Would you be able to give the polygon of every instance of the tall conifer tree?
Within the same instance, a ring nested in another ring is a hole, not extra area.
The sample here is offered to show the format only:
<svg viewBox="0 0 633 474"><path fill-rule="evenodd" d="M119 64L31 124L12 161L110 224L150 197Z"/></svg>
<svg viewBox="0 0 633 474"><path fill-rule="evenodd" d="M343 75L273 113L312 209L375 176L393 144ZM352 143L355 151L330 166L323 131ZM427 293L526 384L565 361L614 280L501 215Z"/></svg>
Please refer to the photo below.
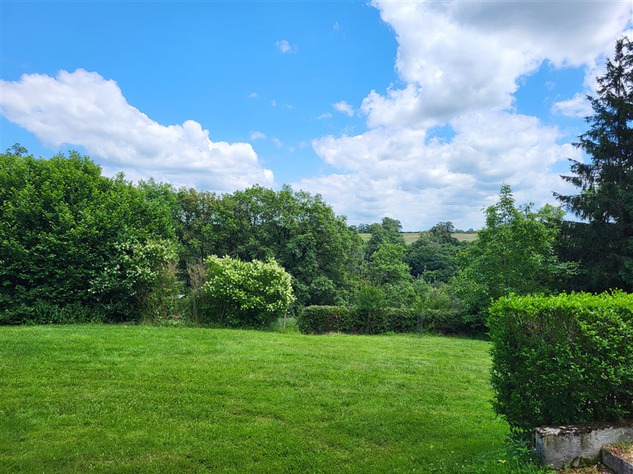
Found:
<svg viewBox="0 0 633 474"><path fill-rule="evenodd" d="M624 37L617 41L613 58L607 60L605 74L597 79L598 83L597 96L589 96L594 114L586 118L590 130L579 136L576 146L585 151L592 161L585 163L572 160L571 176L563 176L564 180L581 189L578 195L555 195L567 208L583 220L587 224L568 224L565 256L580 260L585 271L585 281L580 289L598 291L614 287L633 288L633 42Z"/></svg>

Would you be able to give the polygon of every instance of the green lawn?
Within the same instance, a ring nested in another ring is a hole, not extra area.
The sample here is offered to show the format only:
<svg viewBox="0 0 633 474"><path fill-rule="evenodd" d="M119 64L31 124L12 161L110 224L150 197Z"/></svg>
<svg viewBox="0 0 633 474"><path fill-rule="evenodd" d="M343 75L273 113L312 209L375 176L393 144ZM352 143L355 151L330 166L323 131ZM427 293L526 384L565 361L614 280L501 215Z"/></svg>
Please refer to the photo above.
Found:
<svg viewBox="0 0 633 474"><path fill-rule="evenodd" d="M197 471L250 472L487 472L508 469L502 446L509 427L495 416L490 406L489 369L489 344L483 341L429 336L305 336L301 334L210 329L91 325L87 326L0 327L0 472L190 472Z"/></svg>

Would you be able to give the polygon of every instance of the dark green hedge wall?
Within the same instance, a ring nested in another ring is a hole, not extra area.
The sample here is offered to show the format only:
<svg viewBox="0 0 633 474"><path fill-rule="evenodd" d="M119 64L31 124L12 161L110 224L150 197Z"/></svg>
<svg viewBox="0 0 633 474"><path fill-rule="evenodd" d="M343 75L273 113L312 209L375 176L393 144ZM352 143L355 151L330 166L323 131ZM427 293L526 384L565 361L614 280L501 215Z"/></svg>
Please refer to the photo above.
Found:
<svg viewBox="0 0 633 474"><path fill-rule="evenodd" d="M309 306L302 309L298 316L297 323L301 332L307 334L322 334L330 332L340 332L354 334L378 334L390 332L401 333L419 332L424 328L420 325L423 321L420 315L413 309L389 308L376 311L371 314L360 311L354 307L334 306Z"/></svg>

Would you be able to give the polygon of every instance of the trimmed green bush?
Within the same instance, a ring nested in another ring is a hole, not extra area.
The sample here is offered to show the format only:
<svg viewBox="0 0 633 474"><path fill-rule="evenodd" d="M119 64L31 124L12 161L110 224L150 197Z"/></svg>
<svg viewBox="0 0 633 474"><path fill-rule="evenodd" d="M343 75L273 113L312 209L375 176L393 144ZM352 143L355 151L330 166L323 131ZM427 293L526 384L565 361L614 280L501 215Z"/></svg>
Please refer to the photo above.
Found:
<svg viewBox="0 0 633 474"><path fill-rule="evenodd" d="M63 306L40 300L30 305L22 304L17 305L9 311L2 312L0 309L0 325L11 324L27 324L31 325L40 324L71 324L97 322L102 322L104 318L101 314L90 310L85 306L75 303L68 304Z"/></svg>
<svg viewBox="0 0 633 474"><path fill-rule="evenodd" d="M338 332L352 334L412 333L425 331L444 334L471 334L476 333L471 324L464 320L464 315L460 310L451 308L432 309L426 308L421 309L411 308L379 308L368 314L367 309L359 306L352 307L336 306L309 306L302 309L298 314L297 323L301 332L307 334L322 334L330 332Z"/></svg>
<svg viewBox="0 0 633 474"><path fill-rule="evenodd" d="M343 322L348 320L351 312L350 308L342 306L313 306L315 305L302 308L297 317L297 324L301 332L305 334L322 334L330 332L345 332L340 328L348 326Z"/></svg>
<svg viewBox="0 0 633 474"><path fill-rule="evenodd" d="M385 308L372 314L370 319L365 311L355 307L331 306L309 306L302 309L297 318L297 324L301 332L307 334L323 334L329 332L339 332L351 334L380 334L389 332L400 333L408 333L420 331L421 318L415 309L395 308Z"/></svg>
<svg viewBox="0 0 633 474"><path fill-rule="evenodd" d="M620 420L633 417L633 295L616 292L610 294L593 295L581 293L555 296L513 296L501 298L491 306L488 324L493 345L492 354L493 363L492 384L495 391L494 409L516 429L527 430L537 426Z"/></svg>
<svg viewBox="0 0 633 474"><path fill-rule="evenodd" d="M469 334L476 333L467 322L464 321L464 313L458 309L448 308L441 308L439 309L427 309L422 312L424 329L434 333L449 334Z"/></svg>
<svg viewBox="0 0 633 474"><path fill-rule="evenodd" d="M424 329L422 324L423 322L423 318L417 310L413 308L389 308L386 313L384 318L381 332L407 333L420 332Z"/></svg>

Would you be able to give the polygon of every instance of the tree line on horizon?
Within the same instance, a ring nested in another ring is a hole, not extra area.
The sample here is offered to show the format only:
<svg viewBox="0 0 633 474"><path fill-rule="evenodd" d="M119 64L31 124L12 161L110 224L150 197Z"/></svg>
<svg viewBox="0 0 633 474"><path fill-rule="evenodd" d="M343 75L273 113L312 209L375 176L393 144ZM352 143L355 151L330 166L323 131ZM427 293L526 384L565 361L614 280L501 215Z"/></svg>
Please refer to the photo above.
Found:
<svg viewBox="0 0 633 474"><path fill-rule="evenodd" d="M413 307L436 315L436 328L453 332L482 332L490 302L504 295L577 291L598 292L614 289L633 290L633 44L623 37L598 84L597 96L589 98L595 114L587 118L589 128L575 144L592 158L590 163L572 162L570 175L563 177L579 189L576 195L555 195L563 207L577 216L581 221L565 221L563 208L547 205L536 211L531 204L516 205L509 185L501 188L499 201L485 211L486 223L473 243L458 242L451 234L456 230L450 222L439 222L410 245L405 245L399 220L387 217L376 223L352 227L319 196L285 186L279 192L257 186L223 195L150 181L130 182L121 174L113 178L103 177L99 165L75 151L38 160L17 144L0 156L0 324L90 321L166 321L177 317L204 323L209 309L208 286L211 256L226 257L245 262L275 262L289 274L293 295L290 314L310 305L355 305L359 307ZM371 235L366 243L360 236L361 230Z"/></svg>

